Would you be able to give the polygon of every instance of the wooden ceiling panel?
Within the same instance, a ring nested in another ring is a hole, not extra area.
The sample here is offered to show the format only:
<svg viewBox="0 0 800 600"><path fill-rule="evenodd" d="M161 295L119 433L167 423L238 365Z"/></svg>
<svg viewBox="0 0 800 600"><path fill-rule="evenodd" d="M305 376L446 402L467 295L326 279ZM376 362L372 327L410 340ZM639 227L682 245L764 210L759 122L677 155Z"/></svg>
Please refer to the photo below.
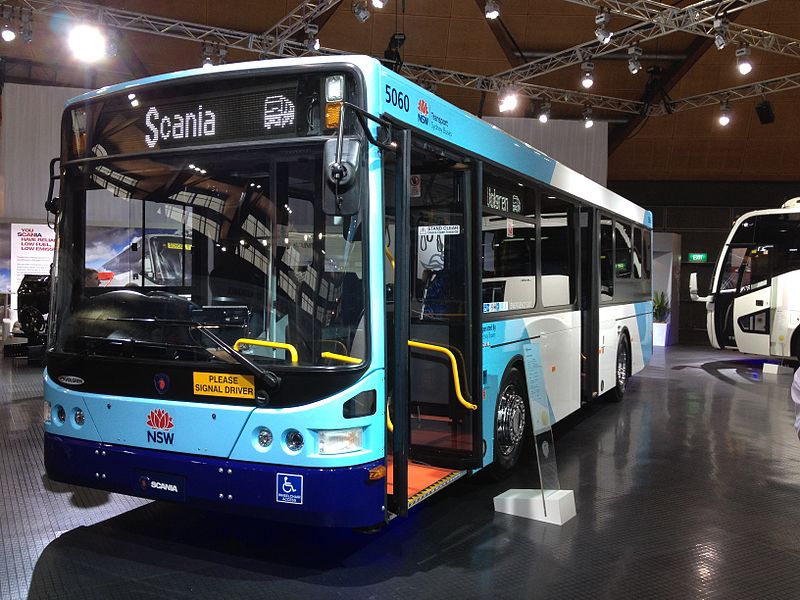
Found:
<svg viewBox="0 0 800 600"><path fill-rule="evenodd" d="M485 61L497 61L503 65L499 70L508 69L508 63L502 50L484 19L471 19L453 18L450 23L448 35L447 58L474 59ZM486 71L465 69L469 72L485 73Z"/></svg>
<svg viewBox="0 0 800 600"><path fill-rule="evenodd" d="M359 23L352 13L352 0L344 0L328 14L320 35L324 46L381 57L394 31L403 30L408 38L401 52L405 61L467 72L490 75L509 68L515 45L526 52L557 52L593 39L595 10L563 0L502 0L500 18L514 40L503 49L484 17L480 0L406 0L407 16L394 15L402 6L400 0L391 0L383 10L370 9L373 16L365 23ZM800 89L768 95L777 119L773 125L760 125L754 107L762 98L733 102L733 123L726 130L717 125L718 105L648 119L637 128L634 115L595 110L598 118L633 119L629 136L610 157L609 178L616 179L795 179L800 152ZM54 23L51 16L34 18L34 43L0 44L0 55L8 58L65 67L60 74L53 68L55 82L81 86L110 84L127 78L142 67L153 74L199 66L201 59L200 43L129 32L122 33L135 57L121 57L87 70L77 69L64 49L63 36L51 32L65 29L66 23ZM257 33L269 28L299 4L299 0L249 0L165 2L161 0L102 0L97 3L152 15ZM800 72L800 59L752 49L754 72L745 78L736 72L733 47L718 51L711 45L668 93L673 100ZM736 23L800 39L800 12L798 0L771 0L736 14ZM648 74L629 75L626 60L595 59L595 85L591 93L636 100L644 95ZM642 44L645 54L686 56L697 37L676 32ZM580 91L580 67L572 66L534 79L533 83ZM439 95L470 112L478 112L481 95L477 91L439 86ZM580 118L582 106L553 104L553 117ZM682 61L644 58L641 64L670 70ZM486 95L483 114L497 114L497 100L495 94ZM614 17L609 28L616 32L634 23L628 19ZM231 49L228 62L255 58L254 54Z"/></svg>

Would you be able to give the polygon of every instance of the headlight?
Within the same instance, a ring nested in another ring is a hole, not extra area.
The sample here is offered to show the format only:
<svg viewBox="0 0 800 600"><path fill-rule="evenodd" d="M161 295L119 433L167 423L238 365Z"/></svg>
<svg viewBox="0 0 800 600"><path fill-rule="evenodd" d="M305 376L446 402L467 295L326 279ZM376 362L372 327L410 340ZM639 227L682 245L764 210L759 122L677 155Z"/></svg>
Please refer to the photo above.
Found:
<svg viewBox="0 0 800 600"><path fill-rule="evenodd" d="M74 417L75 423L79 426L83 426L85 422L85 417L84 413L80 408L76 408L74 413Z"/></svg>
<svg viewBox="0 0 800 600"><path fill-rule="evenodd" d="M266 448L270 446L273 440L272 432L267 428L261 428L258 432L257 438L258 442L261 447Z"/></svg>
<svg viewBox="0 0 800 600"><path fill-rule="evenodd" d="M285 439L286 447L291 451L296 452L302 449L304 444L304 440L302 434L296 430L292 429L286 431L285 435Z"/></svg>
<svg viewBox="0 0 800 600"><path fill-rule="evenodd" d="M326 454L326 455L347 453L361 450L363 446L363 428L353 428L334 430L322 430L318 432L319 438L319 454Z"/></svg>
<svg viewBox="0 0 800 600"><path fill-rule="evenodd" d="M66 412L63 406L57 404L56 409L56 416L58 420L60 423L64 423L66 419Z"/></svg>

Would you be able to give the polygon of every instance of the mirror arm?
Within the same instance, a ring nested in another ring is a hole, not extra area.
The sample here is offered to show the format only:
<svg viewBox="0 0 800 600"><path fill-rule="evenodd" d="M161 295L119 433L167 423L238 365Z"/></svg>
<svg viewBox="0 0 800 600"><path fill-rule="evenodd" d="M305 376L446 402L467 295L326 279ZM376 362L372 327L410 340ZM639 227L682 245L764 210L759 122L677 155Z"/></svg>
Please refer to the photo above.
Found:
<svg viewBox="0 0 800 600"><path fill-rule="evenodd" d="M372 115L366 111L348 102L343 102L340 115L340 123L338 137L339 147L341 147L343 132L343 124L344 108L346 107L352 110L355 114L356 118L369 141L383 150L396 151L396 145L389 142L383 142L375 138L370 131L366 120L372 121L381 126L386 128L391 132L392 127L391 123L379 117ZM337 151L337 159L340 155Z"/></svg>

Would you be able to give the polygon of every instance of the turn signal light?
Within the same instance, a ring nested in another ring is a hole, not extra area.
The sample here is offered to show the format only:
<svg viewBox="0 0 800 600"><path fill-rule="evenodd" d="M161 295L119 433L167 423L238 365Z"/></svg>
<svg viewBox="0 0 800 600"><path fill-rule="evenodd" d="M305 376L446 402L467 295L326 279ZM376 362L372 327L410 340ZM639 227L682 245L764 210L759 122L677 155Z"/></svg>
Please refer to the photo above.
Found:
<svg viewBox="0 0 800 600"><path fill-rule="evenodd" d="M369 480L372 481L383 479L386 475L387 471L385 465L379 465L374 467L369 470Z"/></svg>
<svg viewBox="0 0 800 600"><path fill-rule="evenodd" d="M325 129L334 129L339 126L340 118L340 114L342 103L340 102L327 102L325 110Z"/></svg>

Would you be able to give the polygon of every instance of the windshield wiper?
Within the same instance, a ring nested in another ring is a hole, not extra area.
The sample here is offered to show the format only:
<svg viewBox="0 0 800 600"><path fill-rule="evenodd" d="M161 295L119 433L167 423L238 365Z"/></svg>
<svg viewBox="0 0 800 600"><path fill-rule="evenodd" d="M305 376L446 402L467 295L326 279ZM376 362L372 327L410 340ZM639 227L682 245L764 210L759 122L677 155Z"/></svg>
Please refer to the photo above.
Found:
<svg viewBox="0 0 800 600"><path fill-rule="evenodd" d="M157 317L112 317L107 320L134 322L142 322L165 325L187 326L198 330L224 350L226 354L253 374L271 391L278 391L281 381L279 376L272 371L265 369L254 363L216 335L210 329L230 327L239 325L229 325L214 323L207 323L190 320L178 319L165 319Z"/></svg>
<svg viewBox="0 0 800 600"><path fill-rule="evenodd" d="M219 324L208 325L200 323L194 323L193 326L199 331L206 336L221 348L236 361L250 371L261 380L270 391L278 391L281 381L280 377L275 373L259 366L240 353L211 331L210 328L218 328Z"/></svg>

